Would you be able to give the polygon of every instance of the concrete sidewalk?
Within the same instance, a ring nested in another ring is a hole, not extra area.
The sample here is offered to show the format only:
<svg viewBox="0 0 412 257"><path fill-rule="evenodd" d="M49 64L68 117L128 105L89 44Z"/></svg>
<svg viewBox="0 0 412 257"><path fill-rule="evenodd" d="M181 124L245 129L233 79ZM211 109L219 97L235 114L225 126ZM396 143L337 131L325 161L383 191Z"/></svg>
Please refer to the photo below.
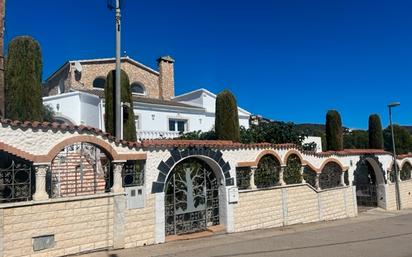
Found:
<svg viewBox="0 0 412 257"><path fill-rule="evenodd" d="M218 257L241 256L303 256L307 257L314 256L368 256L381 257L392 256L412 256L412 248L410 244L412 240L412 210L406 210L395 212L391 212L378 209L372 209L355 218L335 221L296 225L292 226L238 233L214 235L209 237L189 240L177 241L156 245L113 251L107 251L92 253L82 256L101 257L164 256L188 256L211 256Z"/></svg>

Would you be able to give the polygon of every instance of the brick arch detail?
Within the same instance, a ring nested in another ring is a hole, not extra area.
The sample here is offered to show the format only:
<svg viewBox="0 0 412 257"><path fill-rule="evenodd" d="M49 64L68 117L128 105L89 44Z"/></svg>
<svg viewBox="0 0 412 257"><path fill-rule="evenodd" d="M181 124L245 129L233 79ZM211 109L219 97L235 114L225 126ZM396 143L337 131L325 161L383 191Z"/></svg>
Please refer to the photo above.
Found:
<svg viewBox="0 0 412 257"><path fill-rule="evenodd" d="M272 156L278 161L281 166L285 165L282 160L282 159L278 153L273 150L263 150L263 151L259 153L255 160L255 166L257 166L262 158L267 155L271 155Z"/></svg>
<svg viewBox="0 0 412 257"><path fill-rule="evenodd" d="M329 158L327 159L323 162L321 166L318 170L318 172L322 172L322 171L328 163L334 162L335 163L341 168L342 172L344 172L348 171L349 167L343 166L341 162L338 159L334 158Z"/></svg>
<svg viewBox="0 0 412 257"><path fill-rule="evenodd" d="M13 146L6 144L0 142L0 149L10 154L15 155L22 158L30 161L34 163L51 163L60 151L65 147L72 144L81 142L85 142L93 144L105 150L112 160L146 160L146 153L141 153L119 154L110 144L105 141L94 136L88 135L77 135L72 137L65 139L54 145L50 151L45 155L35 155L31 153L21 150Z"/></svg>
<svg viewBox="0 0 412 257"><path fill-rule="evenodd" d="M288 151L285 155L283 161L284 164L287 165L287 161L288 159L291 155L295 155L299 158L302 165L306 165L307 161L305 160L304 159L301 153L298 151L294 149L292 149Z"/></svg>
<svg viewBox="0 0 412 257"><path fill-rule="evenodd" d="M84 135L77 135L79 136L75 136L65 139L58 143L48 152L47 157L48 158L47 162L52 161L61 151L65 147L73 144L82 142L86 143L90 143L99 147L103 149L109 155L112 160L118 160L118 155L117 153L112 146L103 140L99 139L98 138L94 136Z"/></svg>
<svg viewBox="0 0 412 257"><path fill-rule="evenodd" d="M392 159L389 165L387 170L391 172L392 170L393 165L394 167L394 162ZM399 161L397 160L396 159L396 163L399 170L402 166L401 166Z"/></svg>
<svg viewBox="0 0 412 257"><path fill-rule="evenodd" d="M400 169L401 171L406 163L407 163L412 166L412 162L410 160L406 159L405 159L401 162Z"/></svg>
<svg viewBox="0 0 412 257"><path fill-rule="evenodd" d="M153 182L152 187L152 193L159 193L164 192L166 180L170 173L172 172L175 165L185 159L192 157L203 157L212 161L218 166L219 166L223 174L226 186L233 186L235 182L233 177L230 174L230 170L231 168L229 162L226 162L222 157L223 153L219 150L214 150L206 148L191 148L180 150L176 148L168 151L170 151L170 157L165 161L160 162L157 168L159 173L158 174L157 180Z"/></svg>

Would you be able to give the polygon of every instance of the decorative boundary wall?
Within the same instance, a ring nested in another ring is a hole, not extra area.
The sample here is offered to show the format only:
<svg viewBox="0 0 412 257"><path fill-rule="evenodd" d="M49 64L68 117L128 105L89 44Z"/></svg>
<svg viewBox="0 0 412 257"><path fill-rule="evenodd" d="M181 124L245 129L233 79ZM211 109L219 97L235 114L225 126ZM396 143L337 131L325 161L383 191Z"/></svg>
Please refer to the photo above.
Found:
<svg viewBox="0 0 412 257"><path fill-rule="evenodd" d="M356 197L353 187L349 186L322 191L318 191L306 184L301 185L296 185L266 189L246 191L240 192L239 203L235 206L234 211L235 228L236 232L258 229L262 229L296 224L339 219L357 216Z"/></svg>
<svg viewBox="0 0 412 257"><path fill-rule="evenodd" d="M4 204L0 204L0 257L9 256L60 256L104 248L126 248L165 242L164 184L174 165L187 158L200 158L208 163L221 180L219 191L219 211L221 224L228 233L233 232L352 217L357 215L355 186L344 184L344 173L348 174L349 183L354 180L354 173L358 164L366 159L372 162L375 170L381 177L378 187L381 200L378 205L391 211L396 208L394 184L387 183L392 160L391 154L381 150L347 150L336 152L313 153L301 151L291 144L275 145L266 143L246 145L225 141L157 140L138 142L117 141L109 135L92 128L70 126L46 123L35 123L0 120L0 150L26 159L34 164L36 178L36 192L32 201ZM108 193L85 196L49 199L45 189L45 175L57 153L66 145L80 142L89 142L102 148L111 156L114 166L112 191ZM307 184L283 185L272 188L240 191L238 202L229 203L229 190L236 186L236 167L250 167L254 170L262 157L269 154L277 159L283 171L289 155L296 154L304 165L313 170L318 176L327 163L334 162L342 169L341 187L325 190L315 189ZM146 160L143 185L145 201L144 207L139 209L127 209L125 190L122 186L122 166L128 160ZM33 251L33 237L42 235L55 235L55 245L49 249L38 251ZM412 180L400 182L402 207L412 208ZM412 156L400 156L398 165L412 161Z"/></svg>

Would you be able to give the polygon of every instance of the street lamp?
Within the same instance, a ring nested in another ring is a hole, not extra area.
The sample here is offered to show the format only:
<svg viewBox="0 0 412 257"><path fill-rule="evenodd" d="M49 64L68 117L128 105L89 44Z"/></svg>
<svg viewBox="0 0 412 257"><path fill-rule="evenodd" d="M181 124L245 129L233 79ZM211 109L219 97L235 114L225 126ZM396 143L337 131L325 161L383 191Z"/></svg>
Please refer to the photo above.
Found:
<svg viewBox="0 0 412 257"><path fill-rule="evenodd" d="M395 140L393 127L392 120L392 108L400 105L400 103L398 102L393 102L388 104L389 114L389 119L390 123L392 140L393 152L393 159L395 174L395 181L396 197L397 209L400 210L401 208L401 204L400 193L398 177L398 169L396 161L397 158L396 155Z"/></svg>
<svg viewBox="0 0 412 257"><path fill-rule="evenodd" d="M121 126L122 122L121 117L121 90L120 86L121 78L120 80L121 72L121 58L120 54L121 48L121 0L108 0L107 5L110 10L115 10L116 35L116 48L115 83L115 127L115 135L118 139L122 139L122 133Z"/></svg>

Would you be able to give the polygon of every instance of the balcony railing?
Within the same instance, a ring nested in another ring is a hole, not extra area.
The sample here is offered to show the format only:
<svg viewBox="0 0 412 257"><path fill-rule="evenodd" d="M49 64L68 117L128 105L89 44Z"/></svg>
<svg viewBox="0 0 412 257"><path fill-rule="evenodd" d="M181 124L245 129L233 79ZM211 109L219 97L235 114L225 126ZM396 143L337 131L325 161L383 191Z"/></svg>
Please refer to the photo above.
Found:
<svg viewBox="0 0 412 257"><path fill-rule="evenodd" d="M143 131L137 131L137 138L140 139L170 139L178 137L180 135L178 131L149 131L145 130Z"/></svg>

